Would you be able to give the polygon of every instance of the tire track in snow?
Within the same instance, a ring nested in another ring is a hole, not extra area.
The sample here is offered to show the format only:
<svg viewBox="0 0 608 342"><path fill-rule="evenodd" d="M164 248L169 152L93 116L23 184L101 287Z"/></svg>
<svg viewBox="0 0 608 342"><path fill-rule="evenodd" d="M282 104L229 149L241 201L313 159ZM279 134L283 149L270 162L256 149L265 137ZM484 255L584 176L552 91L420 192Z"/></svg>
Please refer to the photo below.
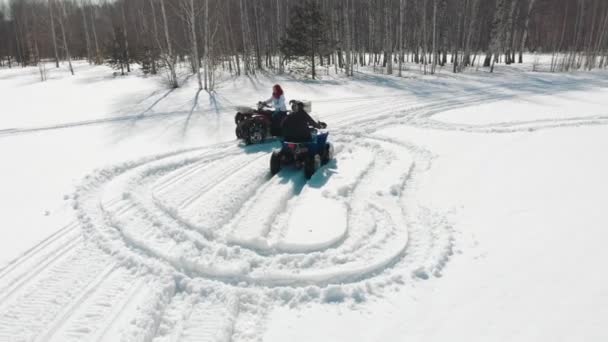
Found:
<svg viewBox="0 0 608 342"><path fill-rule="evenodd" d="M0 271L0 281L17 268L22 268L22 265L26 263L35 263L36 259L44 259L43 253L52 245L57 243L61 239L77 230L77 222L71 222L65 226L41 241L8 263Z"/></svg>
<svg viewBox="0 0 608 342"><path fill-rule="evenodd" d="M80 244L77 248L73 249L58 262L44 267L37 271L37 281L16 288L19 292L14 299L8 302L4 302L0 311L0 339L12 340L16 338L26 340L31 340L35 338L65 310L81 296L86 293L86 289L95 282L101 272L107 268L109 260L105 254L88 248Z"/></svg>
<svg viewBox="0 0 608 342"><path fill-rule="evenodd" d="M116 266L115 264L111 264L100 273L96 279L95 279L84 289L82 293L75 297L66 308L56 316L53 322L45 327L45 331L40 334L36 337L35 341L48 341L65 322L101 285L115 270Z"/></svg>
<svg viewBox="0 0 608 342"><path fill-rule="evenodd" d="M44 341L68 341L97 340L96 335L101 336L124 311L125 303L134 295L136 290L141 290L142 280L136 278L135 274L125 268L112 265L105 277L101 277L95 287L90 287L86 296L82 296L79 301L71 303L71 310L56 320L55 324L48 327L46 332L38 339Z"/></svg>
<svg viewBox="0 0 608 342"><path fill-rule="evenodd" d="M25 288L28 284L33 283L40 277L39 273L43 272L55 264L61 261L67 257L71 257L76 249L82 241L81 236L76 236L64 245L60 245L57 249L54 249L36 264L32 267L10 279L8 283L2 288L2 295L0 295L0 309L13 297Z"/></svg>
<svg viewBox="0 0 608 342"><path fill-rule="evenodd" d="M424 230L432 225L424 219L435 215L422 208L416 212L416 220L403 214L402 197L422 162L414 161L413 167L400 167L402 184L390 184L382 189L373 188L377 178L382 176L391 158L390 154L375 158L373 165L351 184L346 186L344 192L315 194L308 185L283 194L280 198L297 199L291 203L266 202L282 184L256 184L248 189L249 196L241 196L232 203L232 208L241 207L240 211L226 211L218 217L238 217L232 222L219 222L216 226L218 234L198 235L181 220L174 220L166 208L150 213L155 196L160 200L172 193L178 193L197 179L209 181L236 170L251 162L247 157L241 165L235 160L241 153L221 144L208 149L184 151L158 156L99 172L80 189L77 204L87 240L96 240L101 248L113 255L122 263L146 266L160 276L170 270L162 253L152 254L145 250L153 239L168 241L178 238L176 246L194 235L201 246L210 246L220 261L236 251L253 261L246 276L237 274L236 279L219 279L238 299L245 293L263 294L280 301L296 298L314 300L340 300L341 296L360 298L370 291L365 288L371 282L386 284L400 282L404 272L411 271L418 277L427 274L439 275L450 254L450 232L442 228L442 221L428 233ZM256 207L275 213L285 212L287 226L262 225L262 233L283 238L289 235L289 218L302 204L319 198L334 199L341 197L348 217L346 233L337 240L327 245L318 244L318 248L298 250L288 245L261 253L256 246L228 240L227 234L256 219L248 215L247 210ZM66 310L56 325L44 326L47 332L44 336L62 340L66 337L78 338L92 334L101 339L108 338L105 332L117 329L109 327L86 330L78 327L81 315L95 306L104 293L112 293L110 281L98 280L84 289L79 298L62 306ZM410 122L454 106L447 101L397 112L387 107L377 108L381 118L357 120L359 127L338 135L339 140L379 154L389 142L362 144L359 140L375 141L366 134L383 125ZM186 199L186 203L213 203L209 194L224 186L223 193L243 190L230 177L224 177L225 181L195 190L196 197ZM117 177L131 169L172 158L174 163L167 168L143 170L136 182L125 181L114 188ZM149 312L144 314L147 323L133 329L133 334L157 335L161 317ZM153 227L154 233L142 234L138 244L124 240L126 229L132 224L136 227ZM168 306L172 295L170 290L150 301L153 305ZM108 200L105 204L97 202L105 191L121 195ZM173 266L191 257L178 249ZM191 276L204 283L213 279L202 276L194 266ZM212 306L201 305L202 311L189 317L205 317ZM234 163L234 169L218 171L217 163ZM330 187L336 176L316 175ZM457 105L470 105L489 98L471 98ZM156 192L140 190L150 185L152 180L158 180ZM224 149L225 160L218 160L220 153L213 154L213 148ZM255 311L243 310L242 316L256 316ZM172 251L171 247L160 244L157 250ZM413 153L411 146L401 146L406 153ZM171 225L170 235L161 229L166 225ZM237 313L243 309L244 304L235 304ZM207 212L212 213L221 208L212 206ZM201 248L199 257L211 251ZM161 216L161 224L156 226L156 216ZM3 269L0 274L11 274L10 270ZM217 283L208 290L218 291ZM108 315L100 310L97 317ZM322 271L305 271L319 267ZM360 218L352 216L363 211ZM277 233L273 228L287 231ZM237 323L237 334L242 323ZM209 177L211 171L218 177ZM142 201L140 196L150 196ZM210 161L202 161L204 155ZM43 331L38 327L32 330Z"/></svg>
<svg viewBox="0 0 608 342"><path fill-rule="evenodd" d="M51 235L15 259L5 266L0 273L0 308L13 296L30 283L36 280L39 273L50 266L59 261L82 241L82 237L77 227L76 222L72 222Z"/></svg>
<svg viewBox="0 0 608 342"><path fill-rule="evenodd" d="M399 264L405 260L411 255L427 255L430 253L414 252L408 253L408 249L416 247L409 240L405 239L399 248L393 253L382 259L373 267L367 272L350 267L351 274L343 274L341 278L331 273L336 270L331 270L332 263L337 264L348 262L348 256L344 254L334 253L332 257L327 256L319 258L322 262L326 262L326 266L330 266L329 273L318 275L306 276L302 277L300 271L298 271L300 279L294 279L293 274L280 272L269 276L267 271L259 272L266 274L262 280L253 278L241 277L240 279L245 281L246 284L257 284L265 286L271 285L271 287L276 286L280 288L287 288L289 292L295 289L291 286L298 286L306 287L312 284L316 284L322 287L326 286L330 287L333 281L340 281L349 280L355 283L359 283L363 280L369 281L371 279L377 278L379 274L386 273L390 273L390 268L398 268ZM107 216L113 216L114 218L139 216L141 220L134 226L145 226L146 220L150 220L152 216L158 216L158 210L152 215L150 215L150 203L157 203L162 201L163 197L173 192L179 193L186 185L191 184L193 179L203 179L208 176L207 184L217 178L209 175L209 171L217 167L210 164L205 166L193 164L189 168L180 169L179 165L173 168L171 172L165 172L161 170L157 173L163 176L155 179L162 179L155 184L156 189L160 189L147 194L143 191L136 196L131 197L127 196L125 200L134 202L119 209L114 212L111 211L106 213ZM350 252L354 250L365 250L368 256L383 250L382 245L391 239L392 234L380 234L387 232L382 230L386 227L391 225L392 217L396 215L400 215L402 210L394 209L392 214L383 209L385 205L375 205L361 201L361 204L356 204L371 213L369 221L374 222L383 222L382 224L375 226L371 229L364 224L360 226L369 229L364 233L358 235L359 239L352 239L358 234L353 234L349 222L349 231L345 238L340 240L339 245L330 247L326 246L321 248L317 254L329 253L328 255L340 249L340 247L347 246L349 247L342 250ZM224 231L234 231L233 228L237 228L241 222L247 221L247 209L251 209L255 205L263 207L267 205L269 206L263 210L269 210L275 213L284 210L289 212L296 207L294 204L280 204L284 207L277 206L264 200L259 201L264 204L255 204L257 200L264 199L266 193L272 193L276 187L265 184L253 187L255 194L249 202L238 202L239 205L244 204L242 209L235 216L239 217L228 225L228 229L224 229ZM192 236L191 227L185 224L183 219L171 220L171 209L164 208L159 206L163 222L162 225L158 226L155 234L161 235L150 235L169 240L176 236L174 233L182 230L185 236ZM231 242L240 249L241 253L248 253L258 265L252 265L252 270L259 269L265 266L272 270L274 266L280 265L284 260L277 262L278 259L285 258L285 252L293 252L289 250L281 252L274 251L264 254L259 254L255 248L247 248L253 246L242 246L236 241ZM195 235L201 244L206 244L206 246L221 247L215 250L215 253L222 252L222 245L227 242L220 236L203 235ZM290 257L299 258L297 264L294 260L288 261L287 268L297 265L300 266L304 264L314 265L315 261L306 260L312 253L304 253L296 251L292 253L288 253L287 260ZM152 176L156 172L149 171L145 171L142 178L130 185L124 185L126 190L124 193L136 192L135 188L138 182L141 184L140 189L146 188L146 184L152 184L148 181L156 178ZM144 209L141 213L135 216L134 212L140 210L141 195L151 197ZM360 138L362 133L352 132L348 132L351 134L345 134L343 139L341 135L340 139L345 140L351 139L356 140ZM441 107L437 105L417 110L417 112L426 113L433 109L438 110L449 107L449 103ZM173 231L172 236L162 236L163 225L170 224ZM215 188L215 185L208 188L201 186L195 191L202 196ZM233 279L219 279L223 282L228 280L227 284L237 289L241 289L241 285ZM385 193L396 192L398 198L403 191L393 184L389 190L385 189ZM386 121L401 118L400 116L395 116L387 115L378 121L386 124ZM406 224L401 221L401 223L393 224L392 230L403 229ZM353 193L360 183L366 184L364 180L358 180L351 190ZM372 246L360 248L366 240L373 241ZM362 125L360 132L364 133L370 130L369 125ZM289 192L281 197L289 199L293 199L294 195ZM221 162L229 161L229 164L233 162L233 155L225 158ZM387 275L380 277L382 282L391 282ZM124 231L124 227L130 223L121 222L119 230ZM356 296L361 296L359 290L350 292ZM196 278L196 267L192 267L194 271L189 273ZM146 247L145 239L139 243L140 247ZM125 246L139 248L132 244L126 243ZM301 196L300 188L293 192ZM159 253L153 258L165 258ZM185 204L192 203L191 198L186 200ZM217 169L215 175L219 175L226 172L217 172ZM270 233L270 229L266 227L263 229ZM416 261L418 257L413 257L412 262ZM413 168L409 168L410 173L414 171ZM478 100L473 98L470 103ZM315 296L325 296L320 293ZM149 254L146 250L143 255ZM202 249L203 253L209 252ZM402 179L408 179L407 175ZM271 178L270 183L275 182ZM400 208L396 204L394 208ZM238 167L234 167L233 170L238 169ZM211 201L207 200L204 202L208 203ZM253 291L260 291L255 289L255 285ZM173 260L180 260L178 257ZM369 184L374 184L370 180ZM121 193L115 191L111 191L115 193ZM367 260L364 262L369 265ZM378 124L377 120L374 126ZM290 265L289 262L295 262ZM269 258L270 261L264 260ZM215 161L220 163L220 160ZM230 249L230 246L225 247ZM173 262L174 266L177 263ZM139 236L146 236L144 234Z"/></svg>
<svg viewBox="0 0 608 342"><path fill-rule="evenodd" d="M239 305L237 297L230 295L226 298L204 297L184 293L174 296L165 313L161 320L157 334L152 342L175 342L179 341L204 342L213 342L230 341L233 334L235 319L238 315L238 309Z"/></svg>
<svg viewBox="0 0 608 342"><path fill-rule="evenodd" d="M109 187L108 193L125 194L124 198L107 201L106 212L90 215L91 204L79 204L88 233L105 225L107 229L121 232L99 243L108 251L113 251L123 260L137 259L140 263L153 268L168 261L163 253L149 253L151 238L169 242L173 239L173 247L161 244L154 248L159 251L177 251L170 265L189 268L193 280L219 281L238 293L272 293L283 290L281 297L308 296L312 299L333 300L342 296L365 297L365 284L376 281L383 284L401 281L404 270L410 270L415 277L422 273L413 271L434 269L436 264L445 264L446 258L433 258L434 250L449 250L441 240L450 241L449 232L439 230L418 237L410 232L409 221L400 202L411 174L417 170L417 166L399 167L401 184L391 184L381 189L375 189L377 197L384 197L394 204L387 204L374 197L380 204L370 202L368 196L375 183L374 179L382 175L394 154L381 155L365 173L345 190L345 194L319 195L326 198L362 193L344 204L362 209L355 212L368 212L363 216L348 219L348 232L334 245L322 246L314 252L291 250L289 245L282 250L271 248L261 253L256 243L248 245L230 239L229 233L239 229L241 224L256 220L248 214L256 207L272 213L285 212L288 218L300 204L280 201L265 201L281 186L273 178L266 184L261 183L251 187L249 201L245 195L235 202L233 207L241 207L239 211L224 211L223 217L236 216L231 222L218 222L218 234L196 234L183 218L176 219L170 208L157 205L167 196L184 197L183 188L199 180L201 185L181 204L204 203L210 206L206 212L222 211L210 198L215 189L227 188L220 192L227 193L241 190L239 184L227 176L217 184L209 185L224 174L238 169L252 161L245 158L243 163L237 162L239 152L215 161L235 166L230 170L218 171L214 162L204 163L185 152L164 156L154 157L149 161L132 165L132 169L166 159L173 159L173 165L166 168L143 170L131 181L125 181L117 187ZM361 138L376 127L400 120L405 116L424 115L451 107L448 103L416 108L402 115L384 115L380 120L361 120L358 132L353 130L341 135L337 139L374 152L381 152L388 142L360 143ZM253 260L248 273L231 275L227 278L209 276L203 272L196 263L183 263L190 257L201 257L213 252L217 260L229 259L236 250L241 254L241 258ZM99 192L127 170L118 168L89 185L97 190L86 189L87 200L99 198ZM142 238L137 244L127 241L116 243L132 223L133 227L152 227L153 233L132 234ZM280 198L293 200L296 194L307 202L319 197L305 184L301 189L283 192ZM199 245L198 255L182 254L177 246L192 236L196 238L195 245ZM273 236L275 226L262 224L261 233ZM302 272L302 267L316 268L325 267L321 272ZM412 153L411 146L398 146L406 153ZM326 179L328 186L332 181L332 176L323 175ZM334 284L343 282L337 294ZM384 255L376 259L368 259L385 251ZM403 239L395 239L395 234L405 234ZM472 98L466 104L484 100ZM395 247L387 249L386 244L392 242ZM117 221L113 228L108 219ZM145 191L151 184L155 184L151 191ZM421 263L423 259L425 264L416 268L412 267ZM423 247L434 243L439 247ZM208 289L217 290L217 283ZM355 211L348 207L349 216ZM310 285L320 288L311 291ZM360 260L359 268L353 261ZM362 190L367 186L371 189L366 192ZM285 233L278 233L279 237L285 237ZM162 229L169 225L172 229Z"/></svg>
<svg viewBox="0 0 608 342"><path fill-rule="evenodd" d="M539 130L550 129L575 127L608 125L608 115L598 115L596 116L588 116L559 119L544 119L513 122L504 122L481 125L475 125L444 122L432 119L422 120L417 120L411 123L417 127L453 131L461 131L471 133L506 133L531 132Z"/></svg>
<svg viewBox="0 0 608 342"><path fill-rule="evenodd" d="M351 240L358 239L362 241L368 239L367 235L350 231L342 233L330 242L318 241L305 248L281 241L264 253L248 246L240 245L237 240L227 245L225 233L234 229L220 229L227 223L226 218L238 215L235 210L242 206L248 209L264 200L264 188L272 188L267 184L260 183L251 185L254 202L248 202L249 196L245 195L228 199L229 207L217 206L209 199L203 200L209 207L201 210L205 218L211 217L217 224L216 228L221 234L204 234L198 238L210 248L191 248L184 254L182 249L176 247L185 241L174 241L175 235L167 235L163 226L149 221L151 217L146 210L141 209L136 197L126 196L116 208L102 205L103 216L110 230L114 230L124 241L124 245L143 251L143 255L153 255L194 277L198 275L227 283L232 286L241 282L269 287L282 286L297 287L313 285L326 286L333 283L345 283L358 281L378 272L403 253L407 234L401 239L395 239L396 227L405 226L402 219L395 219L402 214L398 210L376 214L398 223L392 225L392 235L379 239L375 243L357 250L349 246L350 255L340 254L343 245L350 246L358 245ZM354 179L341 184L338 177L334 183L335 189L325 187L322 191L307 186L297 199L308 202L320 200L334 201L341 205L348 206L345 196L359 186L365 176L372 178L367 187L372 187L364 196L374 196L374 191L379 194L383 189L372 189L379 177L392 167L398 174L402 169L408 170L407 164L398 164L393 159L374 166L377 171L354 175ZM163 173L152 170L168 168L160 158L157 166L140 165L144 170L133 169L134 180L130 180L131 174L125 173L127 179L118 181L122 176L113 177L115 184L103 191L109 194L128 193L138 184L145 184L144 180L150 175ZM251 179L237 173L225 176L225 182L220 182L218 193L227 194L237 189L241 192L252 180L260 178L257 172L244 171ZM174 230L184 229L187 218L181 218L171 224ZM383 256L377 252L387 243L402 245L390 249ZM164 188L165 194L171 193L171 186L178 193L181 189L178 182ZM293 203L287 212L302 207ZM370 208L369 204L358 210L362 212ZM167 216L174 217L169 210L164 210ZM230 262L237 259L250 264ZM205 171L198 176L206 179ZM371 232L375 234L382 232L377 229ZM232 228L240 224L231 222ZM383 190L388 193L392 190L388 188ZM290 236L288 231L282 238ZM269 207L275 208L276 202ZM238 182L230 181L234 177ZM228 188L222 189L223 183ZM362 148L370 148L364 144Z"/></svg>

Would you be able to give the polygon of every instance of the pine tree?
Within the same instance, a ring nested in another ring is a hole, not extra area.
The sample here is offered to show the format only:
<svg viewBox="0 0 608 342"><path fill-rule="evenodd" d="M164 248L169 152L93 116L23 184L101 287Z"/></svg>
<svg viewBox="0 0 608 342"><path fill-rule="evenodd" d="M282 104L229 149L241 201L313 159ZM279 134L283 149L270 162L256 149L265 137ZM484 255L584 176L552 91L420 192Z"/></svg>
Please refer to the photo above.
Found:
<svg viewBox="0 0 608 342"><path fill-rule="evenodd" d="M139 64L141 65L141 69L143 73L147 75L148 74L153 73L154 70L153 65L154 62L151 49L144 47L143 52L139 58Z"/></svg>
<svg viewBox="0 0 608 342"><path fill-rule="evenodd" d="M327 19L316 0L308 0L295 6L292 12L294 15L291 19L285 35L281 41L281 51L287 60L297 57L305 56L310 58L312 69L312 77L314 80L316 76L315 63L315 56L327 55L331 52L332 44L327 34Z"/></svg>
<svg viewBox="0 0 608 342"><path fill-rule="evenodd" d="M126 50L123 37L121 28L116 28L115 30L116 32L113 40L110 45L108 49L109 55L105 63L113 68L118 70L119 68L121 71L121 75L125 75L124 69L129 61L128 56L125 52Z"/></svg>

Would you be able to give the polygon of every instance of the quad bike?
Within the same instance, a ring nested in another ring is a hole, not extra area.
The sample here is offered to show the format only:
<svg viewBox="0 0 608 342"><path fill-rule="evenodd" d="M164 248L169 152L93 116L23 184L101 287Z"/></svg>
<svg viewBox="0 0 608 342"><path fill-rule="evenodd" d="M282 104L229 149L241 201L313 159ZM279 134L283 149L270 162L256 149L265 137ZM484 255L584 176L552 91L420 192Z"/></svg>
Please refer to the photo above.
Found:
<svg viewBox="0 0 608 342"><path fill-rule="evenodd" d="M306 179L310 179L315 172L323 165L327 164L333 158L334 152L333 145L327 141L329 132L311 129L311 141L307 142L298 143L283 141L281 150L277 150L272 153L270 163L270 171L272 175L277 174L283 166L293 165L297 168L303 168ZM324 123L320 122L321 129L324 129L328 126Z"/></svg>
<svg viewBox="0 0 608 342"><path fill-rule="evenodd" d="M268 137L277 137L282 135L281 130L281 122L284 116L276 117L273 120L273 114L274 110L264 102L258 102L257 108L238 106L235 117L236 129L236 135L237 139L242 139L247 144L255 144L263 142ZM292 111L297 104L302 104L308 113L311 111L311 103L308 101L301 101L291 100Z"/></svg>
<svg viewBox="0 0 608 342"><path fill-rule="evenodd" d="M273 136L280 135L280 127L278 130L275 124L273 127L272 120L272 110L264 109L269 107L263 102L258 102L257 108L241 107L237 107L237 114L235 115L236 131L237 138L244 140L246 144L255 144L263 142L268 136Z"/></svg>

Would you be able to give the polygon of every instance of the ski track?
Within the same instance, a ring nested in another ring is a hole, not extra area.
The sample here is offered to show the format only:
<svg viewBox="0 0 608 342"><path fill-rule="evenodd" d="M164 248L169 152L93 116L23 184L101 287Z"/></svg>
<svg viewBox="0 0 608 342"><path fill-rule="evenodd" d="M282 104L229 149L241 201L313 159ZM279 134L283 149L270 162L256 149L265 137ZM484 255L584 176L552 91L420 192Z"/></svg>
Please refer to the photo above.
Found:
<svg viewBox="0 0 608 342"><path fill-rule="evenodd" d="M306 182L301 171L284 170L273 178L268 177L269 144L241 148L233 142L152 156L92 173L77 190L73 200L78 218L0 269L0 341L111 341L116 339L146 341L244 341L259 338L267 312L275 305L297 305L313 301L324 302L363 301L370 296L382 295L383 288L440 276L454 252L455 235L446 217L418 204L413 194L433 162L433 153L408 142L377 135L378 130L394 125L407 125L426 129L449 130L476 133L513 133L558 128L608 124L608 115L474 125L439 122L431 117L440 112L508 98L514 95L475 94L441 98L417 104L411 97L381 96L348 99L345 112L330 123L336 131L332 139L336 144L336 158ZM324 224L310 219L313 203L333 212L335 220ZM34 130L67 127L71 124L30 129ZM99 123L95 120L76 124L80 125Z"/></svg>

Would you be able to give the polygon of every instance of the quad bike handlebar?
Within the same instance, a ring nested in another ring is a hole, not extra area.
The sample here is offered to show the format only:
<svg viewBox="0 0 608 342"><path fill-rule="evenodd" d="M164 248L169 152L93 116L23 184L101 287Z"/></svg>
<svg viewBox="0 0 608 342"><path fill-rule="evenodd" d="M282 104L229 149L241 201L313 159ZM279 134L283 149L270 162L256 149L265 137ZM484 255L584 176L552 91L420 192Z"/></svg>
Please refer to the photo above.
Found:
<svg viewBox="0 0 608 342"><path fill-rule="evenodd" d="M266 102L260 101L257 104L258 110L261 110L265 108L270 108L270 107Z"/></svg>
<svg viewBox="0 0 608 342"><path fill-rule="evenodd" d="M310 125L309 124L309 129L310 127L311 131L315 131L321 129L325 129L327 128L327 124L324 122L318 121L316 126Z"/></svg>

